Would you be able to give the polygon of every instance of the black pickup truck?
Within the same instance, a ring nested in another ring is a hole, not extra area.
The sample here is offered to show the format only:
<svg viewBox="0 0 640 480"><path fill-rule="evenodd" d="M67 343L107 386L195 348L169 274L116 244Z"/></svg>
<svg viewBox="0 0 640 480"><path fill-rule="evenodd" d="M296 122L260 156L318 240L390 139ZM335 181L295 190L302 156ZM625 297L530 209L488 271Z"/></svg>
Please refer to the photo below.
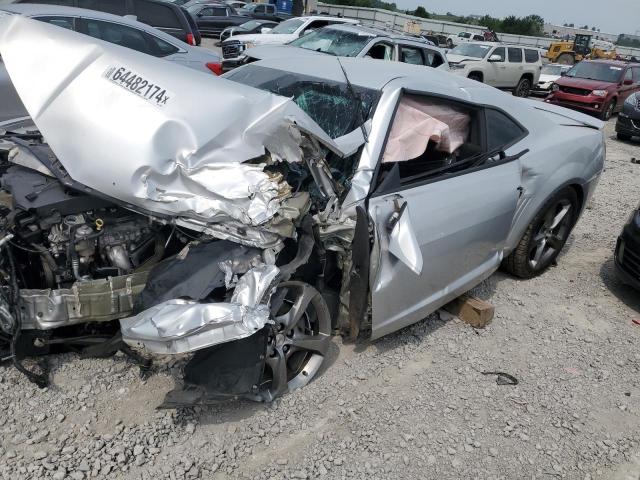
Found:
<svg viewBox="0 0 640 480"><path fill-rule="evenodd" d="M276 10L275 5L263 3L250 4L247 8L237 12L233 7L222 3L217 4L197 4L186 7L195 19L199 29L202 34L214 35L218 36L225 28L242 24L252 19L266 19L278 22L284 19Z"/></svg>

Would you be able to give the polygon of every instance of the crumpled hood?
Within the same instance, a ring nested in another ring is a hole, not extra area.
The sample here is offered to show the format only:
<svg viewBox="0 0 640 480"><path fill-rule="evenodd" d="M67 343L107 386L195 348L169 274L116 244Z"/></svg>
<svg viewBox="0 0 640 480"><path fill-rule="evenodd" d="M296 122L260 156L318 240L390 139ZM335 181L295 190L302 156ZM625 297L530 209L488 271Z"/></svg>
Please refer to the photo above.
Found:
<svg viewBox="0 0 640 480"><path fill-rule="evenodd" d="M459 63L463 61L466 63L475 61L479 61L480 59L472 57L454 54L447 54L447 60L451 63Z"/></svg>
<svg viewBox="0 0 640 480"><path fill-rule="evenodd" d="M561 77L557 75L547 74L541 74L539 78L539 83L543 83L554 82L560 78Z"/></svg>
<svg viewBox="0 0 640 480"><path fill-rule="evenodd" d="M613 82L608 82L597 80L585 79L581 78L569 77L565 76L557 80L558 85L589 90L603 90L607 89L613 85Z"/></svg>
<svg viewBox="0 0 640 480"><path fill-rule="evenodd" d="M289 99L178 65L58 27L19 16L0 17L0 53L14 85L33 120L60 162L74 180L111 197L162 215L194 220L200 225L234 220L252 226L264 224L275 215L286 193L281 181L263 170L264 162L242 163L270 153L271 159L296 162L302 159L302 132L306 132L340 155L339 148L318 125Z"/></svg>
<svg viewBox="0 0 640 480"><path fill-rule="evenodd" d="M264 34L254 34L234 35L232 39L226 40L223 44L227 41L232 41L250 42L259 45L282 45L297 38L296 34L277 34L268 33Z"/></svg>

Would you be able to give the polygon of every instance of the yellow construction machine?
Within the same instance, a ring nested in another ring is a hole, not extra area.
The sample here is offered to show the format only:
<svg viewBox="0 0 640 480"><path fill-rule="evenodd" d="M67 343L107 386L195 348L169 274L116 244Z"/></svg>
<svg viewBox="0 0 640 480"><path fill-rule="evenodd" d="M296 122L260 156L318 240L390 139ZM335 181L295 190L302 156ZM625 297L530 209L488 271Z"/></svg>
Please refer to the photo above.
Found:
<svg viewBox="0 0 640 480"><path fill-rule="evenodd" d="M561 41L552 43L547 52L546 56L550 63L555 63L568 65L572 65L586 58L591 59L617 59L617 53L614 46L609 42L597 40L592 40L592 35L580 34L576 34L574 41Z"/></svg>

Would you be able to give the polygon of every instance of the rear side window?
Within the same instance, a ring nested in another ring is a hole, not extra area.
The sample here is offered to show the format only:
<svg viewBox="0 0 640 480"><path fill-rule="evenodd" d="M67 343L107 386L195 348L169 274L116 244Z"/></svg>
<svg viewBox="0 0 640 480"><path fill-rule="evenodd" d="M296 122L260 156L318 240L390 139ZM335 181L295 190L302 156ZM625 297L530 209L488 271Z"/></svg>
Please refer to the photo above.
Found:
<svg viewBox="0 0 640 480"><path fill-rule="evenodd" d="M528 63L534 63L538 62L539 58L539 52L535 50L527 49L525 49L524 52L525 61Z"/></svg>
<svg viewBox="0 0 640 480"><path fill-rule="evenodd" d="M505 148L513 144L521 138L522 138L525 132L520 126L504 114L496 110L491 109L487 109L485 114L487 127L487 147L489 152L501 148Z"/></svg>
<svg viewBox="0 0 640 480"><path fill-rule="evenodd" d="M424 65L424 61L421 50L417 48L408 47L406 46L401 46L400 57L401 62L410 64L419 65Z"/></svg>
<svg viewBox="0 0 640 480"><path fill-rule="evenodd" d="M180 49L169 43L154 36L145 33L145 35L148 39L150 44L151 44L152 54L157 57L165 57L177 53Z"/></svg>
<svg viewBox="0 0 640 480"><path fill-rule="evenodd" d="M508 48L508 52L509 62L514 63L521 63L523 59L522 50L523 49L517 48Z"/></svg>
<svg viewBox="0 0 640 480"><path fill-rule="evenodd" d="M168 5L164 5L160 3L149 2L144 0L136 0L134 3L134 8L138 21L156 27L182 29L183 26L178 17L176 12Z"/></svg>
<svg viewBox="0 0 640 480"><path fill-rule="evenodd" d="M46 17L33 17L37 20L54 25L71 30L74 30L74 19L71 17L48 16Z"/></svg>
<svg viewBox="0 0 640 480"><path fill-rule="evenodd" d="M227 16L227 13L226 8L222 7L207 7L209 8L205 8L199 12L200 15L205 16Z"/></svg>
<svg viewBox="0 0 640 480"><path fill-rule="evenodd" d="M78 0L77 7L87 9L100 11L117 15L123 16L127 14L125 0Z"/></svg>
<svg viewBox="0 0 640 480"><path fill-rule="evenodd" d="M93 37L147 54L153 54L152 50L145 33L128 26L113 23L90 19L86 19L85 22L86 33Z"/></svg>

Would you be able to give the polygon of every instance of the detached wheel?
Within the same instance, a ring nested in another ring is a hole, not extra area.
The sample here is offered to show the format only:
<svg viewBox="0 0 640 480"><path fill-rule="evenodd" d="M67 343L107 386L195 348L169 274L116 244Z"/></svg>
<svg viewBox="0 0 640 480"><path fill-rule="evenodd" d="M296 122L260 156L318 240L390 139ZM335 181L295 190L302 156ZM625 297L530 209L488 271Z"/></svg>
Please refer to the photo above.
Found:
<svg viewBox="0 0 640 480"><path fill-rule="evenodd" d="M520 79L520 80L513 93L513 95L518 97L525 98L529 97L531 90L532 84L531 86L531 82L528 78L524 77Z"/></svg>
<svg viewBox="0 0 640 480"><path fill-rule="evenodd" d="M558 193L548 200L529 225L524 235L513 252L503 261L503 268L511 274L525 279L532 278L542 273L553 263L564 246L577 218L578 201L576 193L572 188L566 188Z"/></svg>
<svg viewBox="0 0 640 480"><path fill-rule="evenodd" d="M619 140L626 141L630 141L632 138L632 136L627 134L621 133L617 133L617 137Z"/></svg>
<svg viewBox="0 0 640 480"><path fill-rule="evenodd" d="M616 100L614 99L605 107L601 113L600 118L604 121L608 121L612 116L616 106Z"/></svg>
<svg viewBox="0 0 640 480"><path fill-rule="evenodd" d="M330 344L331 332L331 316L325 300L317 290L306 283L295 281L290 281L279 284L277 292L272 296L272 302L278 302L277 310L273 315L275 324L268 341L265 374L264 381L269 384L264 400L270 401L285 393L304 386L318 373Z"/></svg>

